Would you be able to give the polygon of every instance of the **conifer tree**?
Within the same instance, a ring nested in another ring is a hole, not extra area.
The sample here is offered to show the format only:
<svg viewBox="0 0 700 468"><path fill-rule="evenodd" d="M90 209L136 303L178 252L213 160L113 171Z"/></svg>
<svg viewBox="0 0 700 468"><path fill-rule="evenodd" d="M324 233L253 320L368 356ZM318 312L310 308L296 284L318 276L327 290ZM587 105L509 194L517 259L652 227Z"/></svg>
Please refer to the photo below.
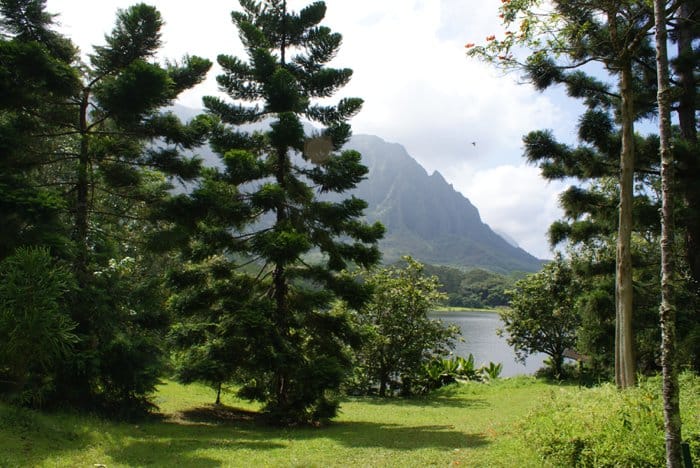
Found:
<svg viewBox="0 0 700 468"><path fill-rule="evenodd" d="M210 144L225 162L224 179L239 187L237 198L254 223L242 228L230 248L259 262L258 286L254 292L263 298L258 315L271 324L253 356L248 357L246 384L242 393L264 402L266 411L278 422L295 422L321 419L334 416L338 405L328 395L339 387L350 363L344 349L352 334L347 318L329 313L329 302L337 296L357 304L368 295L362 286L337 273L352 266L369 267L378 262L380 256L376 243L383 233L382 225L367 225L360 220L367 203L354 197L335 202L329 196L352 189L368 173L356 151L340 151L350 136L348 120L361 109L361 99L343 98L335 105L313 101L330 97L350 80L352 70L326 67L341 45L341 36L321 24L327 8L323 2L316 2L294 13L283 0L241 0L241 10L231 13L248 56L247 60L222 54L217 59L224 71L217 81L234 102L212 97L204 98L206 108L224 123L215 133ZM270 123L268 129L256 135L245 134L238 126L258 122ZM307 136L302 118L324 126Z"/></svg>
<svg viewBox="0 0 700 468"><path fill-rule="evenodd" d="M157 334L164 324L162 308L151 308L123 302L131 295L123 293L123 288L138 285L125 283L135 269L114 267L107 262L116 260L116 265L129 254L118 248L109 234L118 234L136 219L142 233L147 227L147 206L167 196L165 177L193 180L201 168L198 160L184 155L181 150L195 148L203 143L209 129L208 118L198 117L184 125L173 113L163 111L164 107L172 104L179 94L200 82L212 65L207 59L186 55L181 62L156 63L153 58L160 47L163 21L159 12L152 6L137 4L118 12L114 29L105 36L105 45L95 47L88 64L81 67L81 92L68 102L74 118L67 123L65 132L71 137L72 172L67 181L71 196L72 234L75 245L74 266L82 294L74 310L74 318L79 325L78 331L85 344L80 355L88 360L65 370L65 386L79 390L74 397L84 399L76 382L87 384L87 389L104 387L101 398L116 402L137 401L152 390L160 371L156 357L160 354ZM95 276L95 271L104 272L100 277Z"/></svg>
<svg viewBox="0 0 700 468"><path fill-rule="evenodd" d="M179 62L158 63L153 59L161 43L160 32L163 22L158 10L142 3L118 12L114 30L105 37L105 45L96 47L86 63L81 63L71 42L52 31L52 15L45 11L45 0L1 0L2 27L13 39L14 47L35 47L20 57L19 66L2 75L14 87L7 90L9 100L26 99L33 107L17 103L15 112L1 123L23 122L23 138L2 140L14 156L9 162L14 170L26 164L33 168L32 195L38 201L48 200L37 187L50 186L58 201L45 210L62 221L62 232L71 239L62 255L71 262L79 286L70 309L78 339L72 359L55 366L56 398L81 405L104 404L119 412L145 403L145 396L154 389L160 370L160 334L167 323L153 280L151 267L133 262L141 256L137 243L142 232L148 232L148 205L167 196L168 178L194 179L200 170L199 160L183 156L182 151L202 144L209 130L209 117L199 117L185 124L171 113L163 111L180 93L200 82L212 64L207 60L189 55ZM34 72L41 79L31 79Z"/></svg>
<svg viewBox="0 0 700 468"><path fill-rule="evenodd" d="M619 205L617 229L615 299L616 308L615 380L620 389L636 385L636 375L633 342L633 296L631 247L633 223L632 217L634 192L634 126L637 119L649 110L652 99L639 99L656 87L638 87L638 76L653 76L653 58L650 65L645 59L650 56L649 32L653 24L653 13L648 2L558 1L545 6L546 14L539 11L545 2L538 0L526 0L515 2L503 2L502 15L506 24L519 26L520 33L509 30L502 41L491 40L489 46L476 48L471 53L485 57L509 67L524 67L537 89L544 89L555 83L568 83L571 96L584 98L593 105L607 86L597 80L591 80L580 68L591 62L600 63L617 81L617 91L603 96L602 105L614 106L620 127L619 168ZM532 47L534 51L524 64L519 63L511 51L516 44Z"/></svg>
<svg viewBox="0 0 700 468"><path fill-rule="evenodd" d="M56 142L40 136L55 130L60 120L65 118L63 103L79 89L78 77L71 64L76 54L70 42L51 30L52 18L43 11L43 2L35 0L0 1L0 113L0 217L0 259L11 254L15 247L25 244L47 244L55 251L66 250L67 237L59 215L65 207L65 201L56 187L42 183L41 170L52 151L59 152Z"/></svg>

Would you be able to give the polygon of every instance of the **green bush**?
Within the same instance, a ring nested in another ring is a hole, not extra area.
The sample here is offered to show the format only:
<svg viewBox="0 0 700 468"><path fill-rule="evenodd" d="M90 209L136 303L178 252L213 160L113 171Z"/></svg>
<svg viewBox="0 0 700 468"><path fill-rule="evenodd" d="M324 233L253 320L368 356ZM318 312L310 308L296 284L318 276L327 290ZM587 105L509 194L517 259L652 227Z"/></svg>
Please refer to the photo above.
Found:
<svg viewBox="0 0 700 468"><path fill-rule="evenodd" d="M534 446L545 461L556 466L606 467L665 466L665 449L661 389L661 378L655 377L642 381L637 388L620 391L610 384L586 390L563 389L554 392L523 424L523 436ZM681 404L684 440L690 443L692 456L696 462L700 459L700 398L700 377L687 373L681 376Z"/></svg>
<svg viewBox="0 0 700 468"><path fill-rule="evenodd" d="M69 271L56 263L46 248L29 247L17 249L13 254L0 262L0 395L14 403L38 406L42 403L46 394L53 386L53 368L61 360L69 356L77 339L73 332L75 325L70 319L65 309L65 297L74 287L74 280Z"/></svg>
<svg viewBox="0 0 700 468"><path fill-rule="evenodd" d="M445 297L439 290L439 284L436 277L426 276L423 271L423 265L409 257L404 257L405 267L390 267L376 271L363 280L373 289L372 297L362 308L351 313L354 327L362 338L362 343L355 353L353 376L346 382L345 390L351 394L371 394L376 392L381 396L401 395L406 396L423 391L420 381L424 373L424 366L436 357L448 354L459 334L457 326L444 324L440 321L427 316ZM348 308L340 303L338 313L343 313Z"/></svg>
<svg viewBox="0 0 700 468"><path fill-rule="evenodd" d="M460 381L468 381L487 382L498 378L503 368L502 363L497 363L489 362L489 364L478 368L475 367L473 354L469 354L467 358L458 356L450 359L441 359L437 358L423 365L422 370L417 383L418 393L426 393L452 383Z"/></svg>

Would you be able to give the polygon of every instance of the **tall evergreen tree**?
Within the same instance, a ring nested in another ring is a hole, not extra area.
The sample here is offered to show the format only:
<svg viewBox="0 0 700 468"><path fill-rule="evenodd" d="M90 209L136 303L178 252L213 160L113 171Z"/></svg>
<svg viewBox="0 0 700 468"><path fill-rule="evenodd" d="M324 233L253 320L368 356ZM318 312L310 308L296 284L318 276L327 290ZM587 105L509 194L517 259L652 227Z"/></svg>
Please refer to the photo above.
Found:
<svg viewBox="0 0 700 468"><path fill-rule="evenodd" d="M66 251L67 237L59 215L66 204L57 187L47 184L42 175L42 170L52 154L61 153L57 142L42 136L55 131L66 117L63 103L79 89L78 75L70 65L75 57L75 50L69 41L52 31L52 18L43 11L43 0L3 0L0 4L0 112L0 200L0 259L12 253L13 249L22 244L49 244L54 251Z"/></svg>
<svg viewBox="0 0 700 468"><path fill-rule="evenodd" d="M14 38L15 51L35 45L23 55L15 55L17 67L1 76L15 87L7 89L8 102L23 112L13 110L1 124L23 124L23 139L7 139L1 142L10 149L12 169L22 168L22 164L33 167L34 200L47 200L36 186L51 186L60 203L53 203L47 211L64 222L62 230L72 241L62 254L72 263L79 288L70 309L79 340L72 358L56 366L56 398L79 404L106 403L118 411L143 403L158 381L160 347L159 336L165 324L163 307L158 305L158 288L149 288L151 269L144 265L133 266L133 259L142 257L137 245L140 233L147 231L148 204L167 196L168 178L192 179L198 174L200 163L194 158L184 157L181 151L202 144L209 130L209 117L199 117L186 124L162 108L172 103L180 93L200 82L212 64L206 59L186 56L181 62L158 64L153 58L161 43L160 32L163 22L157 9L140 3L118 13L115 29L105 37L106 45L95 47L87 63L81 63L72 44L51 30L53 15L46 12L44 0L1 0L2 28ZM33 107L11 101L28 100Z"/></svg>
<svg viewBox="0 0 700 468"><path fill-rule="evenodd" d="M667 48L666 1L654 0L656 56L656 64L658 88L659 127L661 166L661 195L662 199L661 222L661 291L660 320L662 335L661 351L663 380L664 421L666 440L666 461L668 467L681 467L681 424L679 394L676 327L676 315L674 293L675 278L673 204L673 167L674 161L671 145L671 91L669 73L669 64Z"/></svg>
<svg viewBox="0 0 700 468"><path fill-rule="evenodd" d="M172 104L179 94L200 82L212 65L207 59L186 55L181 63L171 62L162 65L152 60L161 45L162 17L155 8L142 3L118 12L115 27L105 38L105 45L95 47L88 64L80 66L82 89L68 104L74 116L63 131L71 137L69 154L73 157L67 182L71 199L72 234L75 245L74 265L81 292L74 314L83 345L79 355L87 360L65 368L65 386L73 390L76 398L85 399L80 393L94 393L91 389L102 388L101 397L111 401L139 400L153 389L158 377L158 363L152 359L160 354L157 334L164 324L162 307L142 307L121 301L130 297L122 288L129 287L128 278L135 270L115 268L107 262L114 257L129 256L110 236L128 228L133 219L146 223L147 205L167 196L164 176L191 180L197 176L200 166L198 159L184 156L181 150L195 148L203 143L209 129L207 118L199 117L184 125L172 112L163 112L163 107ZM94 272L106 272L98 277Z"/></svg>
<svg viewBox="0 0 700 468"><path fill-rule="evenodd" d="M637 105L651 101L638 99L649 88L637 86L639 74L649 76L647 59L650 49L648 34L653 24L653 13L647 1L556 1L546 7L548 14L537 11L544 2L538 0L528 0L515 2L504 2L503 14L506 24L518 23L520 31L519 35L510 30L503 41L493 41L487 48L477 48L473 52L511 66L523 66L539 90L556 83L570 83L569 91L573 96L588 99L590 104L600 97L606 85L588 77L580 70L571 71L592 62L599 62L617 81L617 92L603 97L603 104L614 105L620 128L619 171L619 207L618 211L615 296L616 312L615 379L618 386L624 388L634 385L636 380L633 341L633 298L631 245L633 224L634 124L648 109ZM523 44L535 48L525 64L519 64L510 50L516 44Z"/></svg>
<svg viewBox="0 0 700 468"><path fill-rule="evenodd" d="M341 36L320 24L327 12L324 2L316 2L296 12L290 11L285 0L241 0L241 10L231 14L249 59L220 55L217 60L225 72L217 78L221 87L235 102L206 96L205 107L225 124L213 134L211 145L224 161L226 180L239 186L238 199L257 223L244 228L231 249L260 261L258 288L268 304L259 311L270 324L266 346L261 346L252 358L258 363L257 371L249 366L244 394L265 402L265 410L279 423L333 417L338 405L329 399L330 392L338 388L350 365L344 344L352 335L347 318L329 313L329 302L337 296L357 304L368 295L364 287L337 273L354 265L369 267L378 262L380 255L376 243L383 233L381 224L368 225L359 220L367 203L354 197L339 201L330 201L330 194L351 190L368 173L356 151L340 151L350 136L348 120L361 109L361 99L343 98L335 106L313 101L330 97L349 81L353 71L326 67L341 45ZM237 126L258 122L269 124L269 129L255 136L242 132ZM325 126L307 137L302 118Z"/></svg>

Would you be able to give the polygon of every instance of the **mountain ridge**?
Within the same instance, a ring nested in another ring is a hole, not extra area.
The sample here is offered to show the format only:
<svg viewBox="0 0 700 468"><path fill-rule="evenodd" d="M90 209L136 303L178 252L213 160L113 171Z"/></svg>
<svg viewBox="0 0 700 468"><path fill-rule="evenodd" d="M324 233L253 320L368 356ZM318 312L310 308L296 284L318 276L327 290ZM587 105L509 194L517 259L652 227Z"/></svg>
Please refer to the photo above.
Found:
<svg viewBox="0 0 700 468"><path fill-rule="evenodd" d="M378 136L359 134L352 137L346 147L362 153L363 162L369 169L367 178L359 184L352 194L367 201L369 206L365 213L368 222L380 221L386 226L387 232L380 245L387 263L397 260L403 255L410 255L422 262L464 268L482 268L503 273L515 271L538 271L543 262L519 247L511 244L482 221L478 210L467 197L454 189L437 170L430 174L400 144L387 142Z"/></svg>
<svg viewBox="0 0 700 468"><path fill-rule="evenodd" d="M328 194L329 199L338 200L351 194L369 203L364 217L370 222L380 221L386 228L385 238L380 243L384 263L393 263L405 255L409 255L424 263L467 269L480 268L500 273L509 273L517 271L530 272L538 271L544 262L531 255L515 243L494 231L482 221L477 207L466 197L449 184L439 171L434 171L430 174L407 151L401 144L389 142L375 135L357 134L352 137L344 149L358 150L369 171L367 177L353 190L345 194ZM199 152L206 165L222 167L218 157L207 147L202 147ZM170 109L182 117L187 118L197 114L196 110L177 105ZM245 131L264 130L265 124L245 127Z"/></svg>

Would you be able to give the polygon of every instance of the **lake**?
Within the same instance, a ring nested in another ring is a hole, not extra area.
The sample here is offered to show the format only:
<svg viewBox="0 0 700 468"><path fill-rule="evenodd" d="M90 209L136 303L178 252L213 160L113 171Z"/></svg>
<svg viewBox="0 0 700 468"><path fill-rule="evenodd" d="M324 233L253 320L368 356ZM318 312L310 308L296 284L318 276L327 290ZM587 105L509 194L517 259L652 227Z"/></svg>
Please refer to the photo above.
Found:
<svg viewBox="0 0 700 468"><path fill-rule="evenodd" d="M522 374L532 374L543 366L543 360L548 357L543 354L532 355L527 358L525 365L515 360L515 354L512 348L506 343L506 338L497 336L496 330L503 325L497 313L471 311L446 313L432 312L429 317L440 319L446 324L455 324L460 328L464 341L457 342L454 349L454 355L467 357L469 353L473 354L477 367L490 361L496 363L500 362L503 364L502 377L509 377Z"/></svg>

